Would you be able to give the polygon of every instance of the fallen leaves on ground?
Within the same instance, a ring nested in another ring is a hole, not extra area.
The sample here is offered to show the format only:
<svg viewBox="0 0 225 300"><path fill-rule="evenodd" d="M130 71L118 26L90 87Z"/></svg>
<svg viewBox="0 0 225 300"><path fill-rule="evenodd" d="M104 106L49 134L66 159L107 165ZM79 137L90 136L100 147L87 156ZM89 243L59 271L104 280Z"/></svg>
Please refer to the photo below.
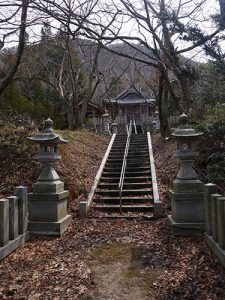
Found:
<svg viewBox="0 0 225 300"><path fill-rule="evenodd" d="M89 267L89 261L82 258L82 253L104 245L117 243L145 247L144 263L148 267L160 269L160 274L153 284L155 292L155 299L205 299L225 299L225 272L216 258L212 256L205 242L203 237L175 237L171 234L167 217L170 206L170 201L168 195L168 190L178 169L178 164L173 155L175 148L173 141L164 142L157 137L153 140L156 165L160 193L164 208L164 217L158 221L132 220L78 219L76 215L76 211L79 200L85 196L95 175L106 148L106 139L89 133L83 133L87 135L85 139L79 138L62 151L63 161L59 168L59 172L66 184L72 191L73 196L70 200L70 210L73 215L73 222L62 238L33 238L5 259L0 264L0 299L24 299L29 300L40 299L91 299L89 291L97 289L97 283ZM97 149L96 154L92 149Z"/></svg>

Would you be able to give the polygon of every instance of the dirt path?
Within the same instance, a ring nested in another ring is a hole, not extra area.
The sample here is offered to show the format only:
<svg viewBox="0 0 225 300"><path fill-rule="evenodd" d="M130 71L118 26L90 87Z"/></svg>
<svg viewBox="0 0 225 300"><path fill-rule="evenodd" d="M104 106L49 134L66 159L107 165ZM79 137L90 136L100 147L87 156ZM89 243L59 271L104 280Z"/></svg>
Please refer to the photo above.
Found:
<svg viewBox="0 0 225 300"><path fill-rule="evenodd" d="M146 267L144 261L147 250L143 248L120 244L114 244L93 249L92 253L88 252L82 257L87 261L92 273L92 279L96 285L95 291L87 293L84 297L84 299L91 299L96 300L100 299L115 300L124 299L122 300L155 299L154 294L154 282L160 274L160 269Z"/></svg>

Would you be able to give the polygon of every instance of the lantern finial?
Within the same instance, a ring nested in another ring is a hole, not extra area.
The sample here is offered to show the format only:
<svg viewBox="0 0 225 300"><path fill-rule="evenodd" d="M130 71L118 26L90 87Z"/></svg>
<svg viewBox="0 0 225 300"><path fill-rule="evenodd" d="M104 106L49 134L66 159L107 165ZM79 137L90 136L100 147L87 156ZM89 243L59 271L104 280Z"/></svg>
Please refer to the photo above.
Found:
<svg viewBox="0 0 225 300"><path fill-rule="evenodd" d="M49 118L45 120L44 123L44 127L42 131L44 133L51 133L53 132L53 128L54 122Z"/></svg>
<svg viewBox="0 0 225 300"><path fill-rule="evenodd" d="M183 114L179 116L179 122L181 126L180 127L182 126L183 128L186 127L187 127L188 123L188 119L189 119L187 115L184 113Z"/></svg>

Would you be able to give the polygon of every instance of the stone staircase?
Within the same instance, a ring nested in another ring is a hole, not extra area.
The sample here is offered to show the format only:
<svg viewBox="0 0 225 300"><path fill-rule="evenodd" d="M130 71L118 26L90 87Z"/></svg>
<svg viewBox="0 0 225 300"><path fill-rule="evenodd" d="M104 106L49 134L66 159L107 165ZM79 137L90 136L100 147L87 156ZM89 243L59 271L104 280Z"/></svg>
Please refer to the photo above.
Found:
<svg viewBox="0 0 225 300"><path fill-rule="evenodd" d="M125 124L119 124L117 127L117 131L119 135L123 135L127 134L127 129ZM143 133L143 130L142 125L136 125L136 129L138 134L141 133ZM133 125L132 129L132 133L135 133L135 130Z"/></svg>
<svg viewBox="0 0 225 300"><path fill-rule="evenodd" d="M150 219L154 218L153 210L154 210L153 188L152 187L150 163L148 141L147 134L137 134L131 133L130 143L127 160L127 166L125 174L122 196L122 215L120 212L120 200L118 187L127 139L127 135L116 135L114 142L103 170L101 178L99 182L93 198L93 202L90 217L110 217L137 218L142 217Z"/></svg>

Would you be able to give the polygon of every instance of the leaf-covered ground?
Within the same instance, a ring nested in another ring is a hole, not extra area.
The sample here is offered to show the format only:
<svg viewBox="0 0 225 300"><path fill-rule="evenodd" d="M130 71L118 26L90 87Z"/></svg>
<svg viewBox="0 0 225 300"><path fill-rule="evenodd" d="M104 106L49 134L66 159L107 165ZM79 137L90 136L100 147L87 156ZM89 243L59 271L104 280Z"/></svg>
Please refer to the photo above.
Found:
<svg viewBox="0 0 225 300"><path fill-rule="evenodd" d="M86 131L81 131L76 133L65 132L65 138L69 137L72 142L68 146L61 150L63 161L58 168L59 173L71 191L69 210L73 218L72 224L62 238L33 238L5 259L0 264L0 299L82 299L97 299L128 299L127 289L120 289L120 294L109 295L103 291L107 291L113 285L103 279L113 273L112 260L113 253L109 255L109 267L104 269L105 273L100 273L93 267L99 258L97 250L102 251L113 245L144 249L142 271L153 269L156 273L149 282L149 295L139 299L135 296L129 295L129 299L141 300L150 299L225 299L225 272L216 258L212 257L203 237L175 237L171 235L167 218L170 208L170 201L168 195L168 190L173 178L177 171L178 165L173 155L174 145L171 141L164 142L156 137L153 141L160 193L164 208L164 215L162 219L154 222L141 220L130 221L120 220L77 219L77 209L80 199L85 197L97 170L106 148L106 138L100 137ZM30 172L31 159L24 167L24 160L14 158L12 169L16 169L20 174L20 185ZM17 183L17 175L7 178L9 188ZM7 186L3 185L0 192L3 194L7 193ZM136 281L137 289L145 288ZM107 259L99 262L107 265ZM36 176L36 172L30 177L32 178ZM104 286L103 282L107 282L108 286ZM5 177L0 177L2 183ZM4 172L1 166L0 173ZM117 256L118 262L121 256Z"/></svg>

